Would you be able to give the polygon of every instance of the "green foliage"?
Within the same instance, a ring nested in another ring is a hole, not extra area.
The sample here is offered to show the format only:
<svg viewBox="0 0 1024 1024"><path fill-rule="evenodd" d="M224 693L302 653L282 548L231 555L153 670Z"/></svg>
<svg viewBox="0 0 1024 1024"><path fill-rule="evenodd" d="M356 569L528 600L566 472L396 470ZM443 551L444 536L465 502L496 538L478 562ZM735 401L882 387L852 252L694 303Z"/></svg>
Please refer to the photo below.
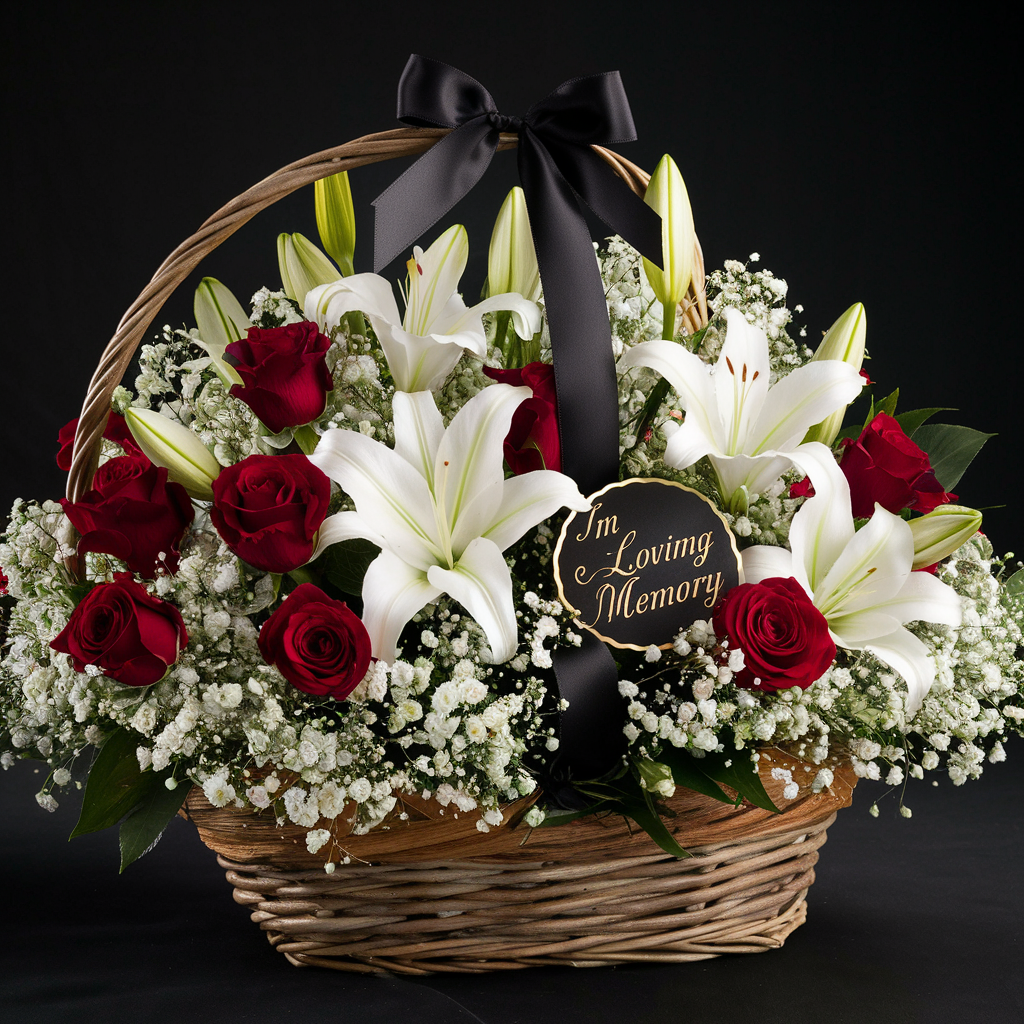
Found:
<svg viewBox="0 0 1024 1024"><path fill-rule="evenodd" d="M946 491L952 490L960 480L964 472L987 441L995 435L981 432L967 426L944 424L926 424L916 431L914 441L927 453L936 478Z"/></svg>
<svg viewBox="0 0 1024 1024"><path fill-rule="evenodd" d="M89 774L80 818L69 839L110 827L120 822L121 871L155 846L167 825L181 806L188 791L188 785L181 785L172 790L167 788L166 781L172 774L170 769L160 772L140 770L136 755L137 737L130 729L121 728L110 735L95 759Z"/></svg>
<svg viewBox="0 0 1024 1024"><path fill-rule="evenodd" d="M946 407L935 407L908 411L895 416L895 418L908 437L913 437L919 427L934 415L940 412L957 410Z"/></svg>
<svg viewBox="0 0 1024 1024"><path fill-rule="evenodd" d="M351 539L330 546L314 564L325 580L345 593L358 596L361 592L363 578L370 564L381 551L377 546L364 539Z"/></svg>

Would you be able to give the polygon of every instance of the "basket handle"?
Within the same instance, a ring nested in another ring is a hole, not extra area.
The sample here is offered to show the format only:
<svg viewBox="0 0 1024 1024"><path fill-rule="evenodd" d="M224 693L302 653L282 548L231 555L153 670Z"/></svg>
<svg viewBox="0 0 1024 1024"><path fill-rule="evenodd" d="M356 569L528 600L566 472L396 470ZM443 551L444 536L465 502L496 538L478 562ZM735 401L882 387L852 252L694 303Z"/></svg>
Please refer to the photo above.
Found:
<svg viewBox="0 0 1024 1024"><path fill-rule="evenodd" d="M256 184L217 211L167 257L121 319L117 329L104 351L88 387L78 424L66 492L69 501L79 501L90 488L98 463L113 392L120 383L143 336L170 295L199 262L259 212L303 186L336 173L395 158L422 154L449 133L450 129L402 128L364 136L289 164ZM700 243L696 240L693 274L688 295L681 304L684 325L692 333L707 323L704 264ZM651 176L636 165L602 146L591 147L633 191L642 197ZM498 151L516 148L517 134L501 133Z"/></svg>

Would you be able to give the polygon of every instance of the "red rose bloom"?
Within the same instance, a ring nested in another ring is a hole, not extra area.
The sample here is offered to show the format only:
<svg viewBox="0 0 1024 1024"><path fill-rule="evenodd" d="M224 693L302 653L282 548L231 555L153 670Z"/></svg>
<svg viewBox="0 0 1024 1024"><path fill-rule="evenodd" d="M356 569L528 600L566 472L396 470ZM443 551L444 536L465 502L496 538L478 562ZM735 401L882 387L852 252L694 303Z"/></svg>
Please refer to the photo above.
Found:
<svg viewBox="0 0 1024 1024"><path fill-rule="evenodd" d="M319 417L325 410L327 393L333 390L333 380L324 360L331 341L319 331L315 323L304 321L272 329L249 328L246 338L229 344L225 350L244 383L232 387L230 393L250 407L263 424L275 433L309 423Z"/></svg>
<svg viewBox="0 0 1024 1024"><path fill-rule="evenodd" d="M494 380L514 386L528 386L533 392L533 396L520 404L513 416L509 432L504 442L505 459L514 474L518 475L538 469L561 470L560 443L554 373L552 365L535 361L520 369L503 370L484 367L484 373Z"/></svg>
<svg viewBox="0 0 1024 1024"><path fill-rule="evenodd" d="M178 568L180 540L194 518L194 511L187 492L180 484L168 482L167 469L153 465L144 455L120 457L106 461L96 472L92 488L76 503L61 498L61 504L69 519L82 536L77 549L80 554L91 551L109 554L125 561L132 572L152 579L160 566L173 573Z"/></svg>
<svg viewBox="0 0 1024 1024"><path fill-rule="evenodd" d="M302 454L276 456L253 455L222 471L212 484L214 500L210 513L212 521L229 548L248 564L268 572L286 573L308 562L313 552L316 534L327 514L330 495L330 480Z"/></svg>
<svg viewBox="0 0 1024 1024"><path fill-rule="evenodd" d="M53 649L69 655L76 671L82 672L87 665L98 665L108 677L130 686L147 686L160 680L189 641L182 618L176 607L151 595L127 573L117 573L113 582L98 584L86 595L73 612L67 626L50 644Z"/></svg>
<svg viewBox="0 0 1024 1024"><path fill-rule="evenodd" d="M846 439L842 441L843 452L840 466L850 486L853 516L868 519L874 512L876 502L893 514L908 508L925 514L941 504L956 500L957 495L945 493L931 468L928 455L909 438L895 419L884 413L878 413L856 440Z"/></svg>
<svg viewBox="0 0 1024 1024"><path fill-rule="evenodd" d="M806 688L823 675L834 660L836 649L824 617L794 578L774 577L755 584L741 584L728 592L715 610L712 624L718 638L727 638L732 649L739 648L744 653L745 668L735 676L736 686L771 691L793 687Z"/></svg>
<svg viewBox="0 0 1024 1024"><path fill-rule="evenodd" d="M0 568L0 596L3 596L7 594L8 580L1 566Z"/></svg>
<svg viewBox="0 0 1024 1024"><path fill-rule="evenodd" d="M114 412L110 412L103 437L119 445L126 455L143 455L130 431L123 416ZM66 472L70 470L74 443L77 431L78 417L68 423L59 431L58 440L60 447L56 459L59 468Z"/></svg>
<svg viewBox="0 0 1024 1024"><path fill-rule="evenodd" d="M371 659L371 643L363 623L344 602L332 599L312 583L304 583L295 589L262 627L258 639L259 648L266 662L275 666L292 685L308 694L343 699L359 684L365 675Z"/></svg>

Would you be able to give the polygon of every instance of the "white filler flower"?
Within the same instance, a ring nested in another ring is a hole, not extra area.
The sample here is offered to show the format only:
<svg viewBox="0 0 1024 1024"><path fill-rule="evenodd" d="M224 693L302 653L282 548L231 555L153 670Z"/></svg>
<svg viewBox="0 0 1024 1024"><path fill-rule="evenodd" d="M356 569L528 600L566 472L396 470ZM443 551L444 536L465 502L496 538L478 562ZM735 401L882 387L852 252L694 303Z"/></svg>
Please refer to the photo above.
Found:
<svg viewBox="0 0 1024 1024"><path fill-rule="evenodd" d="M859 393L864 382L854 367L839 360L814 361L797 368L770 388L769 346L765 333L747 322L740 311L731 307L724 312L727 323L726 338L715 366L710 367L680 344L670 341L650 341L632 347L619 362L620 368L642 365L660 372L675 389L686 412L685 422L668 440L663 461L681 470L708 456L718 476L724 504L733 511L744 509L744 494L761 493L794 463L789 455L797 449L808 429L837 409L849 404Z"/></svg>
<svg viewBox="0 0 1024 1024"><path fill-rule="evenodd" d="M908 687L907 718L920 707L935 678L935 664L926 645L901 625L916 620L960 626L962 615L961 600L954 590L927 572L913 571L914 539L908 523L876 503L874 515L860 531L854 529L849 484L829 450L818 441L804 445L794 460L810 478L816 493L795 514L789 536L792 551L770 546L754 546L743 551L744 580L754 583L770 577L795 577L825 618L835 644L850 650L868 650L904 677Z"/></svg>
<svg viewBox="0 0 1024 1024"><path fill-rule="evenodd" d="M504 480L502 446L516 408L533 393L530 389L492 383L466 403L446 429L430 392L394 394L395 450L356 431L332 429L324 434L311 460L352 497L357 510L341 512L324 520L315 557L330 545L346 539L366 538L383 549L367 570L363 583L364 621L376 658L394 662L399 634L415 613L443 592L453 597L477 620L487 637L496 663L514 656L518 638L510 572L502 551L563 506L582 512L591 507L568 475L542 469Z"/></svg>
<svg viewBox="0 0 1024 1024"><path fill-rule="evenodd" d="M368 316L386 357L398 391L413 392L439 389L466 349L483 360L487 356L487 344L481 318L483 313L504 310L512 312L514 328L521 338L532 338L540 328L540 312L536 304L515 293L496 294L468 309L456 290L468 261L468 236L463 226L455 225L438 238L425 252L417 246L408 265L405 317L401 316L390 284L384 277L367 273L354 275L312 289L305 298L305 315L327 331L337 326L344 315L358 310Z"/></svg>

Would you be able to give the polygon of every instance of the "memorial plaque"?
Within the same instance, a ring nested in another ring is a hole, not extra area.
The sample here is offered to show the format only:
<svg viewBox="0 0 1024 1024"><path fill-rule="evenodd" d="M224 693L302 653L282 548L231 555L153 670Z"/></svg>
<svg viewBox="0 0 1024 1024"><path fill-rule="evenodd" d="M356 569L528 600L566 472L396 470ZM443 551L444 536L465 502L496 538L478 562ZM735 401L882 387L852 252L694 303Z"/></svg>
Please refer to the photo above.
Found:
<svg viewBox="0 0 1024 1024"><path fill-rule="evenodd" d="M615 647L645 650L651 646L668 648L679 631L698 619L709 619L724 593L742 581L742 565L733 534L722 516L707 498L688 487L661 479L632 479L610 485L590 496L592 510L572 513L563 526L555 552L555 576L561 601L573 612L576 623Z"/></svg>

